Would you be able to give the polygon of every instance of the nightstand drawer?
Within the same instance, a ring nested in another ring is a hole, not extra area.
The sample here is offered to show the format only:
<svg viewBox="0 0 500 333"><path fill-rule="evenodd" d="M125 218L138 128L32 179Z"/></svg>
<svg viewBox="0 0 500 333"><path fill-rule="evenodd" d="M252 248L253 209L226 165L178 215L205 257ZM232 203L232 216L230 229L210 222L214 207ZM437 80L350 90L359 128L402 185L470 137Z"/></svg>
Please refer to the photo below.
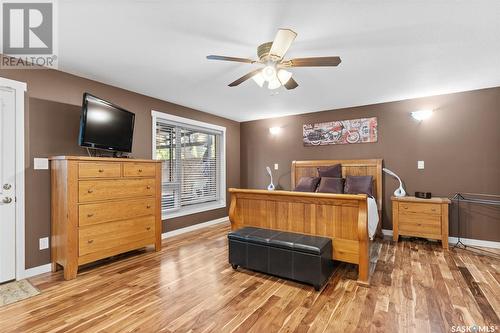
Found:
<svg viewBox="0 0 500 333"><path fill-rule="evenodd" d="M428 214L441 215L441 208L439 204L421 203L400 202L399 205L399 210L400 214L411 213L419 213Z"/></svg>
<svg viewBox="0 0 500 333"><path fill-rule="evenodd" d="M440 237L441 235L441 216L413 214L411 215L407 215L400 215L399 220L399 230L401 234L418 235L432 235Z"/></svg>
<svg viewBox="0 0 500 333"><path fill-rule="evenodd" d="M400 215L399 220L399 224L401 225L405 224L422 225L431 225L440 227L441 225L441 217L439 216L420 214L408 214L406 215Z"/></svg>
<svg viewBox="0 0 500 333"><path fill-rule="evenodd" d="M437 227L433 226L428 226L424 228L423 227L410 224L406 224L408 225L402 225L399 229L399 233L400 235L417 237L421 237L435 239L441 239L441 229Z"/></svg>

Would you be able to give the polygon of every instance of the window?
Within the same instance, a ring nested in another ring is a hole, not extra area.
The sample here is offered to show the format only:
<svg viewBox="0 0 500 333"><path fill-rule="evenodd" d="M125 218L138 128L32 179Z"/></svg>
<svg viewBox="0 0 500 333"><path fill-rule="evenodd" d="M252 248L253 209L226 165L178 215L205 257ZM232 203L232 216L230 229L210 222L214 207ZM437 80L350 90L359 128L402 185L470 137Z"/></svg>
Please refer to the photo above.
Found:
<svg viewBox="0 0 500 333"><path fill-rule="evenodd" d="M225 197L226 193L225 176L225 128L218 126L158 112L152 110L153 126L153 159L163 160L162 169L162 212L163 218L171 218L224 207L226 206Z"/></svg>

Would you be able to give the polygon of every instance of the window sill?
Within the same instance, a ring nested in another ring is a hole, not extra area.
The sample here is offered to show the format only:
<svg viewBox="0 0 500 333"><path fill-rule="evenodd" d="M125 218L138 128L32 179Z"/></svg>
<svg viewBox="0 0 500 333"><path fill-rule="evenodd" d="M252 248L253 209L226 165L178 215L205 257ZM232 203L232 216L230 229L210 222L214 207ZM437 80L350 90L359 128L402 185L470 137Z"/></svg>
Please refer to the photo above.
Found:
<svg viewBox="0 0 500 333"><path fill-rule="evenodd" d="M162 220L167 220L183 216L194 214L226 207L226 201L221 201L219 202L213 202L205 204L200 204L192 207L188 207L182 208L178 210L170 212L162 213Z"/></svg>

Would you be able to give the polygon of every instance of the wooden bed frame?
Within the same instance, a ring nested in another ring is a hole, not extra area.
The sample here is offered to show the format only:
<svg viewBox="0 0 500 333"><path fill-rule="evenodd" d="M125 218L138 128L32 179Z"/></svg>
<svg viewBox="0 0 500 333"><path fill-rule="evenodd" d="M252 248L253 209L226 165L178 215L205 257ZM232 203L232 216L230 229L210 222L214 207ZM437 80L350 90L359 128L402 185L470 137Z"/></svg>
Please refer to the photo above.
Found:
<svg viewBox="0 0 500 333"><path fill-rule="evenodd" d="M333 249L332 257L336 260L351 263L358 264L358 283L369 285L369 245L366 195L311 193L284 191L273 191L230 188L231 200L229 215L232 230L250 226L328 237L332 239ZM343 177L350 175L372 175L374 180L374 193L380 216L382 208L382 159L369 159L367 160L332 160L296 161L292 162L291 175L291 185L293 189L300 178L306 176L317 176L317 168L321 166L328 166L341 163Z"/></svg>

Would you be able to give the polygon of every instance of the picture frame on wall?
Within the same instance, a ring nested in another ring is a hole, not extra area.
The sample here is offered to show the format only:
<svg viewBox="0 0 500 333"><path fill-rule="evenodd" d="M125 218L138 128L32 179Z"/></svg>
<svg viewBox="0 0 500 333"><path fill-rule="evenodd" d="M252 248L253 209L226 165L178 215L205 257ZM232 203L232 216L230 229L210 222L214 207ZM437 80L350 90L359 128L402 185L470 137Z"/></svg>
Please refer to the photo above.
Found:
<svg viewBox="0 0 500 333"><path fill-rule="evenodd" d="M378 139L378 126L377 117L371 117L369 118L363 118L319 123L307 124L303 124L303 140L304 146L316 146L329 145L346 144L369 143L375 143Z"/></svg>

